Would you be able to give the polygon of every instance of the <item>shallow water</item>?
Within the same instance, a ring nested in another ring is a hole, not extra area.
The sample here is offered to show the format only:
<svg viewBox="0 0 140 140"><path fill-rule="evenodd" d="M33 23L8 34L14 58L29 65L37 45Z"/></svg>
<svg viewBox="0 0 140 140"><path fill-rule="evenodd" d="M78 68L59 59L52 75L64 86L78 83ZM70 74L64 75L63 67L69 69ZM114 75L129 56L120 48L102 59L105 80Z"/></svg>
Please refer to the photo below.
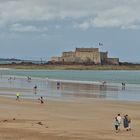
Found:
<svg viewBox="0 0 140 140"><path fill-rule="evenodd" d="M21 70L19 75L19 71L17 71L17 76L15 71L14 70L14 74L8 75L11 73L8 73L1 75L0 80L0 95L15 98L16 91L17 92L21 92L21 97L23 98L27 98L36 99L42 96L46 98L61 99L67 100L71 99L80 98L96 98L108 100L121 100L136 101L140 101L140 88L139 81L137 80L133 82L134 84L131 83L132 79L128 82L127 82L125 87L122 87L121 83L117 82L112 78L114 80L109 81L108 80L106 84L103 84L104 77L101 81L97 80L97 78L94 82L94 80L82 79L85 75L81 78L78 74L75 78L70 78L63 76L59 79L58 80L58 76L56 76L56 73L63 73L66 71L55 71L57 72L51 77L53 78L35 76L31 75L31 70L28 74L27 71L24 72L25 76ZM100 78L102 77L96 70L95 73L92 70L93 75L98 73ZM134 76L139 77L140 72L136 72ZM32 74L37 73L41 74L41 71L33 71L33 73ZM36 85L37 85L37 89L36 91L32 88ZM27 80L27 76L31 76L31 80ZM75 72L78 73L76 72L78 71L73 71L73 75L75 75ZM60 85L58 86L57 84L59 81ZM122 73L125 73L123 72L122 72L119 77L121 77ZM67 74L69 74L69 71L67 71ZM131 76L128 78L126 79L130 79ZM43 75L44 73L46 71L43 71ZM86 70L86 72L84 74L88 72ZM54 72L50 72L51 74ZM104 71L102 74L105 73ZM98 76L97 74L96 77Z"/></svg>

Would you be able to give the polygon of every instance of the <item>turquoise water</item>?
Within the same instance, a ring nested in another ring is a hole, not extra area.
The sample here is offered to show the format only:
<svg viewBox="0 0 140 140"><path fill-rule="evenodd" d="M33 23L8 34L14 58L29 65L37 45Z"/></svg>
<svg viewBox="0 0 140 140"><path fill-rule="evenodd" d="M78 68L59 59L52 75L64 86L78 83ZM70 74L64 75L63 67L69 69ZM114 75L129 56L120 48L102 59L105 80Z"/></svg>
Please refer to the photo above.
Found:
<svg viewBox="0 0 140 140"><path fill-rule="evenodd" d="M57 98L62 99L85 98L97 98L116 100L140 101L140 71L88 71L60 70L22 70L4 69L6 70L1 69L0 72L1 75L0 80L0 95L9 96L15 95L15 92L21 91L22 93L22 97L27 98L37 98L41 96L43 96L47 98ZM33 89L34 85L38 86L36 93ZM122 82L126 82L126 86L124 87L123 88L121 84ZM28 81L27 78L28 76L31 77L31 81ZM58 87L56 82L60 82L60 86ZM103 81L107 81L105 85L103 85ZM10 90L5 91L4 88L8 88ZM8 80L10 76L11 78L12 79Z"/></svg>
<svg viewBox="0 0 140 140"><path fill-rule="evenodd" d="M83 71L65 70L8 70L2 71L1 69L1 74L3 75L7 75L24 76L39 77L44 78L49 77L47 78L56 79L71 80L88 81L106 81L110 83L120 83L124 82L130 84L140 84L140 71Z"/></svg>

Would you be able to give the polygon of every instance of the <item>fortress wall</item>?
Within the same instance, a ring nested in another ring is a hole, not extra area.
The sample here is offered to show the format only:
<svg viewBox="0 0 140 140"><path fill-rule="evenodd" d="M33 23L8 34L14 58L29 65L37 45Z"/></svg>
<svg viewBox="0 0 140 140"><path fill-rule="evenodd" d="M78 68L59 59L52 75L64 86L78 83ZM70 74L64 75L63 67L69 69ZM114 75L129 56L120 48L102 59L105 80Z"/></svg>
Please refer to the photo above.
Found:
<svg viewBox="0 0 140 140"><path fill-rule="evenodd" d="M63 52L62 57L61 58L63 62L75 62L75 52Z"/></svg>
<svg viewBox="0 0 140 140"><path fill-rule="evenodd" d="M96 64L100 64L101 62L100 57L100 53L98 52L84 52L76 51L75 56L77 59L76 59L78 63L78 61L83 62L94 62Z"/></svg>
<svg viewBox="0 0 140 140"><path fill-rule="evenodd" d="M103 64L107 63L108 53L109 52L100 52L101 63Z"/></svg>
<svg viewBox="0 0 140 140"><path fill-rule="evenodd" d="M104 60L108 58L108 52L100 52L101 61L102 60Z"/></svg>
<svg viewBox="0 0 140 140"><path fill-rule="evenodd" d="M110 64L118 65L119 63L119 58L107 58L107 63Z"/></svg>

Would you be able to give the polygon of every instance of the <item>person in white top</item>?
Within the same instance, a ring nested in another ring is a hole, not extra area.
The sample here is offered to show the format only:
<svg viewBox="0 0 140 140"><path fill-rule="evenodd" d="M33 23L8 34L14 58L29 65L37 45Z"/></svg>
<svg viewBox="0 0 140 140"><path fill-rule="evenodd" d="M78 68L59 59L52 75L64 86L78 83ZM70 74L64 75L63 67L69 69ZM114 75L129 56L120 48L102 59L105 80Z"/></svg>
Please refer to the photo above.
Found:
<svg viewBox="0 0 140 140"><path fill-rule="evenodd" d="M120 126L122 121L122 118L119 113L117 116L118 124L119 122L118 129L119 130L120 130Z"/></svg>

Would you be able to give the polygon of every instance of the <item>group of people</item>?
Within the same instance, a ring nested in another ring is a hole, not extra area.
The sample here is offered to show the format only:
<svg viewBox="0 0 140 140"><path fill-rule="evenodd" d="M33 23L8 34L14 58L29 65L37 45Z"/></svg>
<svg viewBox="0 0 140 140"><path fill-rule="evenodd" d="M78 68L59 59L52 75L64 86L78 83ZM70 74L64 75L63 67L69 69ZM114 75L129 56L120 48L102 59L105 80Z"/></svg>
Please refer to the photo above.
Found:
<svg viewBox="0 0 140 140"><path fill-rule="evenodd" d="M114 123L116 132L119 132L120 131L120 127L123 121L123 127L127 130L125 131L130 131L131 129L130 125L131 121L131 119L127 114L123 116L125 117L120 117L122 116L119 114L115 117L115 122Z"/></svg>

